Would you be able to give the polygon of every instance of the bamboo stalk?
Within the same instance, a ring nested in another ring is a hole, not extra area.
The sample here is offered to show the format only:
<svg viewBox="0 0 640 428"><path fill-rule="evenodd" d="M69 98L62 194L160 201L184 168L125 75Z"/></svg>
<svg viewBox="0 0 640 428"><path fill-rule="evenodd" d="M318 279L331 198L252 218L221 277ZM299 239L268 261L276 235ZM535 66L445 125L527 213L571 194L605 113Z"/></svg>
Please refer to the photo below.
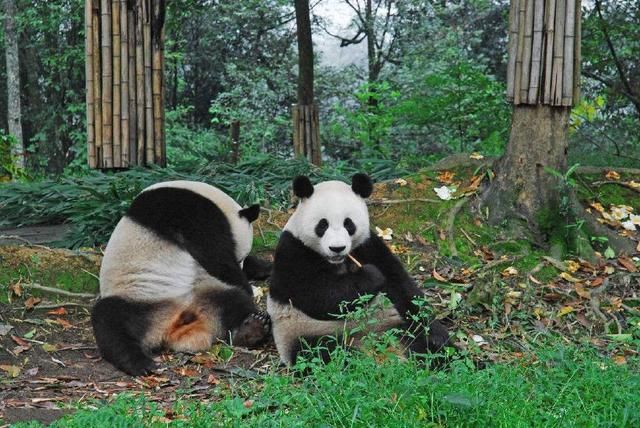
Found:
<svg viewBox="0 0 640 428"><path fill-rule="evenodd" d="M312 163L317 166L320 166L321 162L321 149L319 131L319 114L317 106L313 103L312 116L312 150L313 148L312 157Z"/></svg>
<svg viewBox="0 0 640 428"><path fill-rule="evenodd" d="M579 104L580 94L581 59L581 18L582 14L581 7L581 0L576 0L575 38L575 48L573 85L573 105Z"/></svg>
<svg viewBox="0 0 640 428"><path fill-rule="evenodd" d="M136 0L136 29L135 33L136 37L136 104L137 126L137 164L140 166L145 164L145 113L144 68L144 51L143 28L143 0Z"/></svg>
<svg viewBox="0 0 640 428"><path fill-rule="evenodd" d="M144 92L145 96L144 100L145 120L144 129L145 127L145 141L146 163L147 165L155 163L155 158L153 126L152 64L152 50L151 27L151 15L150 0L143 0L143 39L144 61Z"/></svg>
<svg viewBox="0 0 640 428"><path fill-rule="evenodd" d="M120 30L121 36L120 38L121 42L120 56L121 64L120 74L121 86L120 98L121 104L121 130L120 139L122 147L121 152L121 167L129 167L129 32L127 6L127 0L120 0L120 22L121 26Z"/></svg>
<svg viewBox="0 0 640 428"><path fill-rule="evenodd" d="M524 41L525 11L526 13L526 0L519 0L518 36L517 51L515 73L514 80L515 84L514 91L514 105L520 104L521 86L522 82L521 78L523 65Z"/></svg>
<svg viewBox="0 0 640 428"><path fill-rule="evenodd" d="M509 26L508 53L507 78L507 89L506 91L508 100L513 102L514 98L514 86L516 61L518 42L518 34L519 12L519 2L514 0L510 1Z"/></svg>
<svg viewBox="0 0 640 428"><path fill-rule="evenodd" d="M94 119L94 83L93 60L93 5L92 0L85 0L85 67L86 89L87 140L88 144L88 150L87 154L88 162L90 168L96 168L95 126Z"/></svg>
<svg viewBox="0 0 640 428"><path fill-rule="evenodd" d="M299 145L299 128L298 124L299 120L299 112L297 104L292 104L291 110L292 112L293 137L294 158L300 154Z"/></svg>
<svg viewBox="0 0 640 428"><path fill-rule="evenodd" d="M564 106L571 106L573 102L574 72L575 33L576 4L576 0L567 0L565 25L564 44L564 66L563 73L562 96L562 100L561 104Z"/></svg>
<svg viewBox="0 0 640 428"><path fill-rule="evenodd" d="M305 140L304 142L305 135L304 130L305 132L304 121L304 107L298 103L298 107L299 112L298 121L299 144L300 156L305 157Z"/></svg>
<svg viewBox="0 0 640 428"><path fill-rule="evenodd" d="M109 168L113 167L113 132L112 123L113 119L112 115L113 83L112 44L111 7L111 0L101 0L101 30L102 36L101 40L102 58L102 134L103 156L103 163L102 167Z"/></svg>
<svg viewBox="0 0 640 428"><path fill-rule="evenodd" d="M562 92L564 60L564 46L565 18L566 0L557 0L556 16L554 42L554 52L552 78L552 100L551 104L557 106L562 105Z"/></svg>
<svg viewBox="0 0 640 428"><path fill-rule="evenodd" d="M304 105L305 113L305 147L306 151L305 152L307 159L311 162L313 161L312 156L312 151L311 128L311 105Z"/></svg>
<svg viewBox="0 0 640 428"><path fill-rule="evenodd" d="M164 3L159 0L153 1L153 9L151 30L152 34L152 86L153 116L154 154L156 163L163 166L163 145L164 147L163 122L162 118L164 105L162 96L163 76L163 69L162 65L163 51Z"/></svg>
<svg viewBox="0 0 640 428"><path fill-rule="evenodd" d="M112 30L113 80L113 155L113 167L117 168L121 167L121 95L121 50L120 21L120 5L119 0L112 0L112 18L111 22L112 26Z"/></svg>
<svg viewBox="0 0 640 428"><path fill-rule="evenodd" d="M552 82L553 56L554 52L553 47L555 36L555 18L556 0L546 0L547 2L545 23L547 27L545 33L545 57L544 86L544 104L551 104L552 98Z"/></svg>
<svg viewBox="0 0 640 428"><path fill-rule="evenodd" d="M100 15L99 0L94 0L92 14L92 49L94 54L92 59L93 63L93 82L94 104L94 120L95 156L95 167L102 168L103 164L102 129L102 113L101 76L100 33L101 35L100 26L101 19Z"/></svg>
<svg viewBox="0 0 640 428"><path fill-rule="evenodd" d="M128 35L129 33L128 48L129 55L128 62L128 69L129 91L128 95L129 127L129 165L138 165L136 139L137 126L136 101L136 52L135 15L133 9L128 9ZM127 4L128 8L135 5L128 1Z"/></svg>
<svg viewBox="0 0 640 428"><path fill-rule="evenodd" d="M544 0L535 0L534 10L533 36L531 70L528 99L529 104L536 104L539 99L539 92L541 72L542 46L542 34L544 23Z"/></svg>
<svg viewBox="0 0 640 428"><path fill-rule="evenodd" d="M526 0L526 9L524 33L524 44L523 49L524 49L522 62L521 91L520 97L522 103L528 102L528 97L530 81L533 36L534 16L534 0Z"/></svg>

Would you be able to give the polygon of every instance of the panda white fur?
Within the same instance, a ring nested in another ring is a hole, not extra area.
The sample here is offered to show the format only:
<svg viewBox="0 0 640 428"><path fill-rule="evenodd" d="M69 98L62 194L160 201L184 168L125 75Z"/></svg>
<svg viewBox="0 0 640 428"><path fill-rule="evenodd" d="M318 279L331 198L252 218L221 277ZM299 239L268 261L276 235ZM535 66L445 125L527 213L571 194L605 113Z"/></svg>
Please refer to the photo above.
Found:
<svg viewBox="0 0 640 428"><path fill-rule="evenodd" d="M269 316L257 310L247 277L261 279L269 275L270 265L249 255L253 237L251 223L259 216L259 205L244 209L222 191L204 183L185 181L170 181L150 186L138 195L114 230L106 248L100 271L100 299L92 311L92 323L97 344L104 358L122 371L134 375L145 374L153 368L151 353L162 348L192 352L208 349L215 340L229 340L238 345L255 347L270 336Z"/></svg>
<svg viewBox="0 0 640 428"><path fill-rule="evenodd" d="M371 179L365 174L355 174L351 185L338 181L326 181L313 186L306 176L295 177L293 189L300 202L285 227L276 250L267 307L272 323L273 336L282 362L288 365L294 364L303 343L318 344L324 336L338 336L351 328L343 319L336 318L342 304L353 301L363 294L385 293L393 304L392 308L374 314L379 321L370 329L380 331L396 328L409 330L411 339L406 345L407 350L421 353L437 351L449 340L447 330L437 321L431 323L428 336L424 327L416 324L412 316L418 313L420 308L412 301L423 294L401 264L379 237L370 231L368 211L365 200L373 190ZM358 267L346 256L350 254L362 264L362 268Z"/></svg>

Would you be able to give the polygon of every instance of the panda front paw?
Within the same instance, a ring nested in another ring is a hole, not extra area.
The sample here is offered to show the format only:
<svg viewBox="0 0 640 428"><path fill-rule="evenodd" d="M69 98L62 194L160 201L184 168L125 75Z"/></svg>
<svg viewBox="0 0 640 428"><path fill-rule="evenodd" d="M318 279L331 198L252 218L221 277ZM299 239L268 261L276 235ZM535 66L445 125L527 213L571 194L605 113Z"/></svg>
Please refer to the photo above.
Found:
<svg viewBox="0 0 640 428"><path fill-rule="evenodd" d="M241 324L232 335L233 344L241 346L253 347L265 342L270 337L271 331L271 321L269 316L266 312L260 311L251 313L245 318Z"/></svg>
<svg viewBox="0 0 640 428"><path fill-rule="evenodd" d="M385 276L382 273L375 265L371 264L366 264L362 266L362 274L365 280L361 282L361 287L362 291L371 292L375 292L379 291L386 280Z"/></svg>

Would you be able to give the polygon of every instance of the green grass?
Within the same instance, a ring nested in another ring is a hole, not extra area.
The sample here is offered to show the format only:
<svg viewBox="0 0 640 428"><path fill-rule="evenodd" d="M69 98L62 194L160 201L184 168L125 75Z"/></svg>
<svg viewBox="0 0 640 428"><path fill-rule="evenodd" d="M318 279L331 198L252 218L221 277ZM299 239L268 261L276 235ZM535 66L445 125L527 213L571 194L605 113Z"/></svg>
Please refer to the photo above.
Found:
<svg viewBox="0 0 640 428"><path fill-rule="evenodd" d="M173 409L177 417L169 426L276 426L280 427L329 426L377 426L396 427L417 426L528 427L532 426L585 427L591 426L630 427L640 425L640 388L639 359L629 360L626 365L620 366L588 349L562 348L543 351L508 364L493 365L483 370L472 368L465 360L453 361L447 371L433 372L409 362L400 362L390 358L382 363L376 363L373 357L338 355L332 363L322 367L310 362L311 374L304 376L274 373L266 376L256 383L246 383L228 387L217 386L210 394L218 399L211 404L183 401L176 402ZM58 427L125 426L162 426L163 409L142 399L121 396L113 402L96 410L82 410L53 424ZM244 406L245 400L253 400L251 407Z"/></svg>

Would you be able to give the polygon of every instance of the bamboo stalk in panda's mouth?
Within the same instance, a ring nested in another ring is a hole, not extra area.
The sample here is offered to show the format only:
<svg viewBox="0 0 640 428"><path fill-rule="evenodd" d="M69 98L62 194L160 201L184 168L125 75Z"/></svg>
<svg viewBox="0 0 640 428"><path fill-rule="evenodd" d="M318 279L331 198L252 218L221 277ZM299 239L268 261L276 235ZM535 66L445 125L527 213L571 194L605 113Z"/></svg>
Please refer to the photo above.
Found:
<svg viewBox="0 0 640 428"><path fill-rule="evenodd" d="M350 254L347 255L351 260L358 268L362 268L362 264L353 256Z"/></svg>

